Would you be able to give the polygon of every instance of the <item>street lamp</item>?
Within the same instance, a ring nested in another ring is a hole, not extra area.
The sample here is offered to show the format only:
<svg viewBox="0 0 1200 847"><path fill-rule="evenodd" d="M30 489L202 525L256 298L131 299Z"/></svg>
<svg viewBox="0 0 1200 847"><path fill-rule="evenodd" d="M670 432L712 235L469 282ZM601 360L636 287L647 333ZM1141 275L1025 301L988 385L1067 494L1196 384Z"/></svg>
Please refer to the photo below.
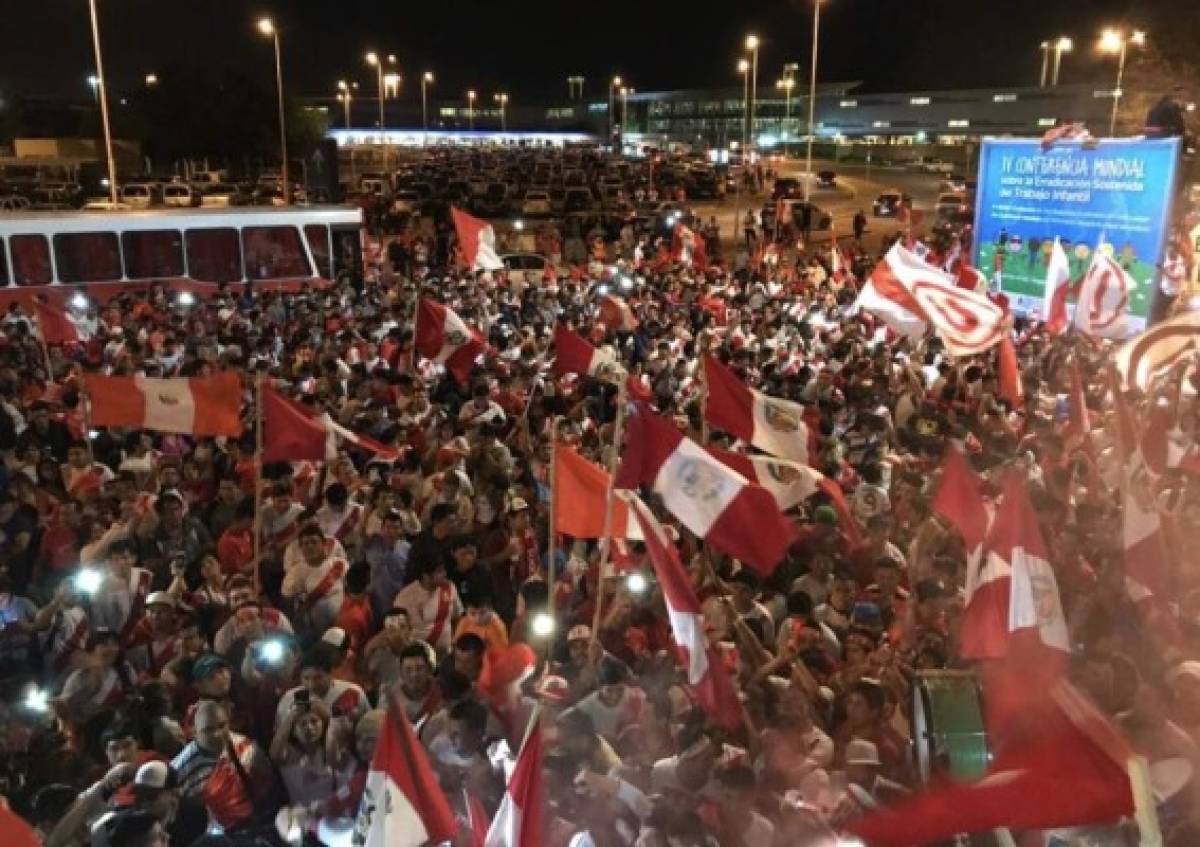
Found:
<svg viewBox="0 0 1200 847"><path fill-rule="evenodd" d="M274 49L276 72L281 153L281 175L282 191L284 206L290 202L290 185L288 173L288 159L286 139L286 129L282 73L280 40L278 30L270 18L261 18L257 23L257 29L263 36L272 38Z"/></svg>
<svg viewBox="0 0 1200 847"><path fill-rule="evenodd" d="M745 49L751 53L751 68L749 110L749 150L755 150L757 146L755 139L755 117L757 98L757 75L759 40L757 36L752 34L745 38Z"/></svg>
<svg viewBox="0 0 1200 847"><path fill-rule="evenodd" d="M569 100L575 99L576 93L576 87L578 90L578 95L579 99L583 99L583 93L584 77L580 75L574 75L567 78L569 89Z"/></svg>
<svg viewBox="0 0 1200 847"><path fill-rule="evenodd" d="M621 76L614 76L611 80L608 89L608 142L610 149L613 143L614 129L614 121L613 117L614 109L614 93L622 84Z"/></svg>
<svg viewBox="0 0 1200 847"><path fill-rule="evenodd" d="M812 53L807 125L806 174L804 182L804 201L808 201L810 196L812 169L812 156L814 133L815 100L817 79L818 62L820 10L822 0L813 0L814 7Z"/></svg>
<svg viewBox="0 0 1200 847"><path fill-rule="evenodd" d="M365 60L368 65L376 69L377 77L378 106L379 112L379 127L382 133L385 126L384 103L388 85L399 86L399 75L390 73L385 81L384 70L385 60L374 51L368 51L365 56ZM396 62L396 57L390 53L386 58L387 64L394 66Z"/></svg>
<svg viewBox="0 0 1200 847"><path fill-rule="evenodd" d="M785 114L784 121L781 131L781 137L784 142L785 156L787 151L787 128L790 124L791 116L791 101L792 93L795 83L795 79L790 75L776 81L776 88L783 91L785 95Z"/></svg>
<svg viewBox="0 0 1200 847"><path fill-rule="evenodd" d="M506 121L506 110L509 99L509 95L506 93L499 93L494 95L494 99L500 106L501 128L503 132L507 132Z"/></svg>
<svg viewBox="0 0 1200 847"><path fill-rule="evenodd" d="M433 72L427 71L422 75L421 82L422 116L423 136L423 146L427 141L427 132L428 128L427 121L427 86L433 83L434 77Z"/></svg>
<svg viewBox="0 0 1200 847"><path fill-rule="evenodd" d="M348 130L351 126L351 109L353 97L353 91L358 89L358 82L348 83L344 80L338 80L337 87L339 91L337 97L338 101L343 103L345 114L345 126Z"/></svg>
<svg viewBox="0 0 1200 847"><path fill-rule="evenodd" d="M622 86L620 90L621 100L621 119L620 123L622 139L627 131L628 115L628 96L636 91L632 87Z"/></svg>
<svg viewBox="0 0 1200 847"><path fill-rule="evenodd" d="M144 82L147 87L152 87L158 84L159 81L157 75L154 73L147 73L144 78Z"/></svg>
<svg viewBox="0 0 1200 847"><path fill-rule="evenodd" d="M1128 34L1118 30L1109 28L1102 33L1099 44L1099 48L1102 52L1118 54L1118 65L1116 83L1113 93L1113 103L1110 120L1109 137L1115 135L1115 127L1120 99L1123 94L1121 89L1128 45L1143 46L1146 40L1145 32L1135 30Z"/></svg>
<svg viewBox="0 0 1200 847"><path fill-rule="evenodd" d="M1064 36L1058 38L1054 45L1054 55L1053 68L1051 76L1051 86L1057 86L1058 84L1062 53L1069 52L1073 49L1073 41L1069 38Z"/></svg>
<svg viewBox="0 0 1200 847"><path fill-rule="evenodd" d="M473 90L468 90L467 94L468 106L469 129L473 132L474 126L474 105L476 97L476 92Z"/></svg>
<svg viewBox="0 0 1200 847"><path fill-rule="evenodd" d="M1049 41L1042 41L1039 45L1039 49L1042 53L1041 68L1039 87L1046 87L1047 83L1049 67L1049 54L1051 49L1051 45Z"/></svg>
<svg viewBox="0 0 1200 847"><path fill-rule="evenodd" d="M115 161L113 153L105 84L98 24L95 0L89 0L89 10L96 66L95 83L89 76L89 82L98 96L100 106L106 153L109 185L111 201L115 208L118 202L118 188Z"/></svg>
<svg viewBox="0 0 1200 847"><path fill-rule="evenodd" d="M749 82L750 62L745 59L740 59L737 65L737 70L743 77L743 122L742 144L743 166L746 164L745 159L748 147L747 141L748 129L749 97Z"/></svg>

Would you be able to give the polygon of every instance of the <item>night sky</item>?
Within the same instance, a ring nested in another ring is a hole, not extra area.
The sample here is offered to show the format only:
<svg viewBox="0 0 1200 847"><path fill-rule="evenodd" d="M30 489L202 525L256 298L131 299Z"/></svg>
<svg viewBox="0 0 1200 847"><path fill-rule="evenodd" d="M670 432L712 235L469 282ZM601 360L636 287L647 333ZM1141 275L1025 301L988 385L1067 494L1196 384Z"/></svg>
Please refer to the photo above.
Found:
<svg viewBox="0 0 1200 847"><path fill-rule="evenodd" d="M812 0L703 0L693 3L614 0L603 5L572 0L432 0L274 0L98 0L109 80L115 87L135 85L149 70L164 75L175 67L215 62L273 74L269 41L256 35L252 23L261 14L273 14L282 29L286 83L293 94L328 94L339 77L356 78L373 90L362 56L367 48L398 54L407 96L415 97L418 72L431 68L437 75L436 94L456 97L467 88L510 91L515 101L565 99L567 74L582 73L591 99L603 98L603 80L616 71L640 90L738 84L733 69L744 34L754 31L762 38L760 83L771 84L784 62L799 61L806 80ZM873 90L1037 84L1040 40L1063 33L1076 38L1077 50L1064 63L1062 81L1085 80L1103 67L1090 47L1102 26L1125 22L1172 46L1200 36L1200 17L1195 0L1002 0L827 0L822 17L821 77L829 81L862 80ZM87 96L86 77L93 69L86 0L8 0L0 28L0 96L11 91L38 96Z"/></svg>

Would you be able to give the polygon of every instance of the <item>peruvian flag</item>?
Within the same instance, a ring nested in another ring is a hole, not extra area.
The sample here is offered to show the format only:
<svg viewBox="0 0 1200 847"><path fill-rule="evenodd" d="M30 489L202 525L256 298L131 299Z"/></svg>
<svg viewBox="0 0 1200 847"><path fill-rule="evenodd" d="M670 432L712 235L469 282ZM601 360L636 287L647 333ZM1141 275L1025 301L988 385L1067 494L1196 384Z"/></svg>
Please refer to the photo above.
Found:
<svg viewBox="0 0 1200 847"><path fill-rule="evenodd" d="M240 436L243 429L241 419L242 384L238 373L226 372L211 377L197 378L152 378L141 376L104 376L96 374L84 374L84 385L91 402L91 422L97 426L126 427L200 436Z"/></svg>
<svg viewBox="0 0 1200 847"><path fill-rule="evenodd" d="M1000 397L1008 401L1011 408L1016 409L1023 405L1023 388L1016 351L1011 336L1006 332L1002 337L998 350L998 385Z"/></svg>
<svg viewBox="0 0 1200 847"><path fill-rule="evenodd" d="M603 537L611 477L603 468L589 461L567 446L557 445L555 449L554 492L554 519L556 531L580 539L598 539ZM613 502L612 521L609 536L615 539L640 539L641 535L636 523L631 520L625 500L618 498Z"/></svg>
<svg viewBox="0 0 1200 847"><path fill-rule="evenodd" d="M809 430L804 421L804 407L796 403L769 397L744 385L733 373L710 354L705 354L703 364L706 390L703 414L706 420L715 427L722 429L772 455L803 462L808 460Z"/></svg>
<svg viewBox="0 0 1200 847"><path fill-rule="evenodd" d="M617 488L632 489L644 483L651 485L668 509L683 525L718 549L767 575L773 571L797 536L796 528L781 512L769 491L751 483L710 455L699 445L684 436L670 422L640 407L629 423L625 451L615 482Z"/></svg>
<svg viewBox="0 0 1200 847"><path fill-rule="evenodd" d="M1090 336L1105 338L1124 338L1128 332L1129 298L1138 283L1105 251L1097 246L1087 273L1081 283L1078 300L1074 314L1074 327Z"/></svg>
<svg viewBox="0 0 1200 847"><path fill-rule="evenodd" d="M554 331L555 358L553 369L556 375L571 374L584 375L611 382L618 382L625 372L611 351L599 349L593 346L581 336L560 324Z"/></svg>
<svg viewBox="0 0 1200 847"><path fill-rule="evenodd" d="M444 365L460 384L467 385L476 358L486 350L486 344L480 333L464 322L454 311L443 305L422 297L419 303L416 316L415 347L419 354Z"/></svg>
<svg viewBox="0 0 1200 847"><path fill-rule="evenodd" d="M872 271L854 304L854 309L867 311L884 321L894 332L917 339L931 329L941 338L948 353L957 356L974 355L986 351L1000 342L1006 312L983 295L957 287L956 280L897 243Z"/></svg>
<svg viewBox="0 0 1200 847"><path fill-rule="evenodd" d="M1020 727L1006 747L998 751L985 777L974 783L944 781L898 804L869 814L851 823L848 829L872 847L907 847L951 840L957 834L982 832L998 828L1034 830L1112 823L1135 811L1135 799L1127 769L1133 753L1117 729L1087 699L1063 679L1022 715Z"/></svg>
<svg viewBox="0 0 1200 847"><path fill-rule="evenodd" d="M263 418L264 462L291 461L331 461L337 457L340 442L346 442L391 462L401 457L401 451L386 446L370 438L359 435L333 421L328 413L316 413L291 400L268 385L262 388Z"/></svg>
<svg viewBox="0 0 1200 847"><path fill-rule="evenodd" d="M972 575L977 575L982 558L982 551L989 524L989 515L981 493L981 481L969 464L964 454L957 447L951 446L946 453L937 491L931 503L931 510L945 519L957 530L964 541L968 559L968 585ZM974 592L974 588L968 588L968 610L970 597Z"/></svg>
<svg viewBox="0 0 1200 847"><path fill-rule="evenodd" d="M472 269L489 271L504 269L504 264L497 254L494 230L492 225L467 213L456 207L451 207L451 213L459 244L459 248L462 261Z"/></svg>
<svg viewBox="0 0 1200 847"><path fill-rule="evenodd" d="M1072 293L1071 275L1068 257L1057 236L1054 241L1048 262L1044 286L1043 305L1043 318L1048 333L1052 335L1061 334L1069 324L1067 309L1068 296Z"/></svg>
<svg viewBox="0 0 1200 847"><path fill-rule="evenodd" d="M742 712L737 693L721 660L707 641L701 607L676 549L664 528L640 499L630 498L629 507L641 528L648 554L664 597L677 651L686 671L688 684L692 687L699 705L721 726L731 729L740 725Z"/></svg>
<svg viewBox="0 0 1200 847"><path fill-rule="evenodd" d="M38 329L43 341L47 345L54 345L76 343L83 340L75 323L67 312L48 303L38 300L34 301L34 309L37 320Z"/></svg>
<svg viewBox="0 0 1200 847"><path fill-rule="evenodd" d="M485 839L484 847L540 847L544 844L543 821L545 802L542 771L543 743L540 724L535 724L520 751L511 779Z"/></svg>
<svg viewBox="0 0 1200 847"><path fill-rule="evenodd" d="M440 786L423 747L416 738L411 726L394 704L384 722L368 774L355 828L361 847L420 847L453 839L458 831L458 823Z"/></svg>
<svg viewBox="0 0 1200 847"><path fill-rule="evenodd" d="M637 328L638 321L627 302L621 298L611 294L605 294L599 300L599 315L600 321L610 328L619 331L631 331Z"/></svg>

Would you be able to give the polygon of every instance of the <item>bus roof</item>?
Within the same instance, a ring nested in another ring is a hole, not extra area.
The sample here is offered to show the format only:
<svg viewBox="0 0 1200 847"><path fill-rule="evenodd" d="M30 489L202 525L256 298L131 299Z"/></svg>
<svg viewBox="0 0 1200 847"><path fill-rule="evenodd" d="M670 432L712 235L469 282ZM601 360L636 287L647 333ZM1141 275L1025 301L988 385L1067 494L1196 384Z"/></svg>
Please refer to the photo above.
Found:
<svg viewBox="0 0 1200 847"><path fill-rule="evenodd" d="M0 213L0 230L11 232L17 229L43 228L79 231L89 226L99 226L117 229L148 229L158 225L175 226L266 225L319 223L334 224L361 224L364 218L359 207L330 205L294 207L229 207L184 209L162 208L138 210L34 210Z"/></svg>

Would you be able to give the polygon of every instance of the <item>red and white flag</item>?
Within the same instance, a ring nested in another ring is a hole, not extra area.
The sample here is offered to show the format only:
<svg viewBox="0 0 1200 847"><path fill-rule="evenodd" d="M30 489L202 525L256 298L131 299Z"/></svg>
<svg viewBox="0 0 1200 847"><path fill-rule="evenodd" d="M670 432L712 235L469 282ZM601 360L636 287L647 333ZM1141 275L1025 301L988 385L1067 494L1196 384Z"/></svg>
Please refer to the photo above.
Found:
<svg viewBox="0 0 1200 847"><path fill-rule="evenodd" d="M703 415L710 424L731 434L774 456L804 462L808 461L810 433L804 419L804 407L799 404L770 397L748 387L733 373L710 354L704 354L703 365L706 391Z"/></svg>
<svg viewBox="0 0 1200 847"><path fill-rule="evenodd" d="M961 289L974 292L985 298L988 294L988 284L987 279L981 271L972 264L969 253L963 253L954 273L957 286Z"/></svg>
<svg viewBox="0 0 1200 847"><path fill-rule="evenodd" d="M555 531L579 539L601 539L604 535L608 495L610 488L610 474L565 445L556 445L554 476L554 515ZM613 503L612 522L609 535L612 539L641 539L637 524L630 519L626 499L618 498Z"/></svg>
<svg viewBox="0 0 1200 847"><path fill-rule="evenodd" d="M664 597L677 651L699 705L721 726L732 729L740 724L742 712L738 697L723 663L707 640L701 607L676 549L665 529L643 503L635 498L629 498L629 507L640 526L648 554Z"/></svg>
<svg viewBox="0 0 1200 847"><path fill-rule="evenodd" d="M606 294L599 299L599 319L606 327L618 331L631 331L637 328L639 323L631 308L627 302L621 298L611 294Z"/></svg>
<svg viewBox="0 0 1200 847"><path fill-rule="evenodd" d="M472 269L489 271L504 269L504 264L497 254L494 230L492 225L467 213L456 207L451 207L451 213L459 244L459 248L462 261Z"/></svg>
<svg viewBox="0 0 1200 847"><path fill-rule="evenodd" d="M1067 301L1072 289L1069 260L1060 241L1056 236L1053 244L1047 266L1044 288L1043 303L1043 317L1047 332L1053 335L1061 334L1069 324L1067 309Z"/></svg>
<svg viewBox="0 0 1200 847"><path fill-rule="evenodd" d="M269 386L264 386L262 392L263 436L263 462L292 461L330 461L336 458L342 441L384 459L393 461L401 457L402 451L385 445L368 437L359 435L333 421L329 414L312 411L291 400Z"/></svg>
<svg viewBox="0 0 1200 847"><path fill-rule="evenodd" d="M485 341L478 331L471 327L449 308L432 300L421 298L417 309L415 335L415 348L420 355L444 365L461 385L468 384L475 361L486 349Z"/></svg>
<svg viewBox="0 0 1200 847"><path fill-rule="evenodd" d="M1005 332L998 348L998 380L999 396L1007 401L1012 409L1019 409L1023 404L1023 388L1016 351L1011 336Z"/></svg>
<svg viewBox="0 0 1200 847"><path fill-rule="evenodd" d="M957 356L973 355L986 351L1000 342L1006 312L986 297L958 287L954 279L897 243L872 271L854 304L855 309L868 311L882 320L897 333L918 339L931 329L941 338L948 353Z"/></svg>
<svg viewBox="0 0 1200 847"><path fill-rule="evenodd" d="M1147 390L1153 378L1165 372L1200 349L1200 311L1186 311L1159 323L1125 343L1115 354L1115 362L1125 387Z"/></svg>
<svg viewBox="0 0 1200 847"><path fill-rule="evenodd" d="M619 382L626 373L610 350L596 348L578 334L564 326L558 325L554 332L555 357L553 368L555 375L574 374L584 375L611 382Z"/></svg>
<svg viewBox="0 0 1200 847"><path fill-rule="evenodd" d="M34 309L37 320L38 330L45 345L54 345L74 343L86 340L81 336L78 326L72 319L68 312L52 304L36 300L34 304Z"/></svg>
<svg viewBox="0 0 1200 847"><path fill-rule="evenodd" d="M1104 250L1099 245L1094 252L1091 264L1081 284L1074 314L1074 327L1090 336L1104 338L1124 338L1128 333L1129 300L1138 283Z"/></svg>
<svg viewBox="0 0 1200 847"><path fill-rule="evenodd" d="M931 503L931 510L947 520L959 533L964 541L968 563L967 584L972 586L972 574L977 578L989 523L989 516L981 491L982 482L969 464L963 452L952 445L946 452L938 488ZM968 602L974 591L974 587L968 587L967 592Z"/></svg>
<svg viewBox="0 0 1200 847"><path fill-rule="evenodd" d="M544 845L543 817L545 813L545 798L542 772L543 742L540 724L535 724L519 753L514 770L501 803L493 819L484 843L486 847L540 847Z"/></svg>
<svg viewBox="0 0 1200 847"><path fill-rule="evenodd" d="M91 423L96 426L126 427L201 436L240 436L243 430L241 418L242 384L238 373L226 372L211 377L197 378L152 378L140 376L106 376L85 373L84 382L91 404Z"/></svg>
<svg viewBox="0 0 1200 847"><path fill-rule="evenodd" d="M945 780L912 797L852 822L848 829L873 847L904 847L952 840L956 834L983 832L999 828L1035 830L1113 823L1135 812L1135 797L1127 771L1132 752L1126 741L1104 715L1064 679L1039 697L1039 702L1023 715L1019 731L1006 747L998 751L985 777L972 784Z"/></svg>
<svg viewBox="0 0 1200 847"><path fill-rule="evenodd" d="M368 774L355 828L355 843L364 847L420 847L453 839L458 831L458 823L429 762L426 753L401 710L393 706L385 719Z"/></svg>
<svg viewBox="0 0 1200 847"><path fill-rule="evenodd" d="M676 518L698 536L765 575L769 575L782 559L797 536L796 528L779 509L771 493L722 464L698 444L682 435L673 424L643 408L630 418L624 455L615 482L616 488L633 489L642 484L649 484Z"/></svg>

